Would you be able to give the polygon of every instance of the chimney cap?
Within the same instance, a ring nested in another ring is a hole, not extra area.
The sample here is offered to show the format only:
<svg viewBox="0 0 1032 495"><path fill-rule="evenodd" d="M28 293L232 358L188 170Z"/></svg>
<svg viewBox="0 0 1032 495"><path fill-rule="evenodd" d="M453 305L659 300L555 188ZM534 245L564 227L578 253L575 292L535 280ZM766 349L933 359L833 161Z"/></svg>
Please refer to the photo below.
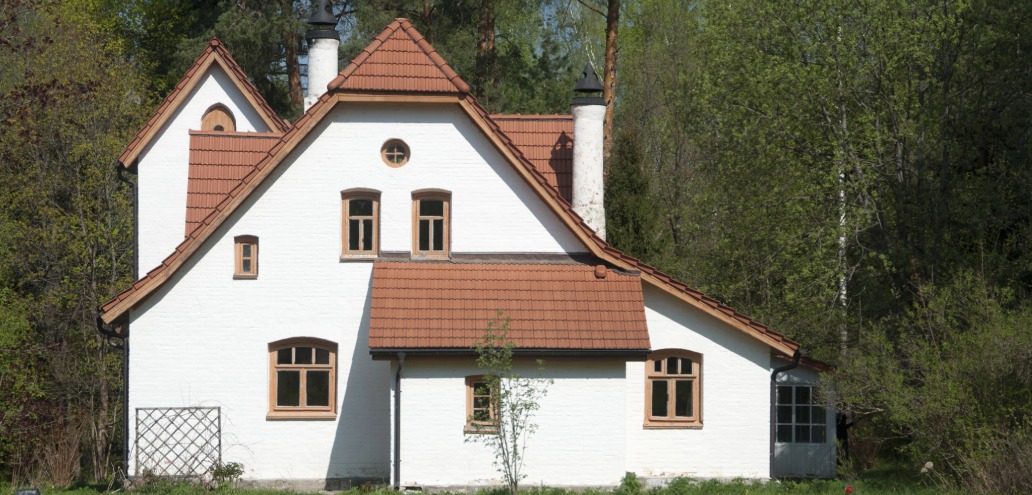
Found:
<svg viewBox="0 0 1032 495"><path fill-rule="evenodd" d="M592 64L589 60L585 66L580 78L574 88L574 92L580 95L573 100L573 105L604 105L605 103L599 94L603 91L603 86L596 74Z"/></svg>
<svg viewBox="0 0 1032 495"><path fill-rule="evenodd" d="M310 28L306 34L306 38L310 40L326 38L339 39L339 35L335 30L338 20L333 14L331 4L329 0L314 0L313 5L312 14L308 22Z"/></svg>

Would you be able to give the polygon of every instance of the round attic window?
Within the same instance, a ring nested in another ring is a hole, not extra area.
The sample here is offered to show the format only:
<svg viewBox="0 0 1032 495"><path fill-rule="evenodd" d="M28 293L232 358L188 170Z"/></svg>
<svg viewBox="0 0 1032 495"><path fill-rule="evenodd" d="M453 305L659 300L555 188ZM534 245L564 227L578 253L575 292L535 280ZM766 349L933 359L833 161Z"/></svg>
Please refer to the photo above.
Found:
<svg viewBox="0 0 1032 495"><path fill-rule="evenodd" d="M381 149L381 157L386 164L391 167L396 168L403 166L408 162L410 155L409 147L402 141L398 139L390 139L384 143Z"/></svg>

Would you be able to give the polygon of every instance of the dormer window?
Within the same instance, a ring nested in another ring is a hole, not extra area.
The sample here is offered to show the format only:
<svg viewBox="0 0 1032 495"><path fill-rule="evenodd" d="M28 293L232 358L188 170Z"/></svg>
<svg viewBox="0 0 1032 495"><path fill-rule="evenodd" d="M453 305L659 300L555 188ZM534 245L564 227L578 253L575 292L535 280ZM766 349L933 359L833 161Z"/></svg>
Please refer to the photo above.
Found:
<svg viewBox="0 0 1032 495"><path fill-rule="evenodd" d="M232 113L224 105L216 104L207 110L202 118L201 129L208 131L236 131L235 120Z"/></svg>

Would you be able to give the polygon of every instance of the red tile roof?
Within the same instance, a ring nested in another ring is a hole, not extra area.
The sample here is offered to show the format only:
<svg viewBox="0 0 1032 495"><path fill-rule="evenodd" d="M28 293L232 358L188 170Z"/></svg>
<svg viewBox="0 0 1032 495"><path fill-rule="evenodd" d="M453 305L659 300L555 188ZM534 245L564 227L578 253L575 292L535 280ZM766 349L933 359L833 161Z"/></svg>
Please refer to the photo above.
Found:
<svg viewBox="0 0 1032 495"><path fill-rule="evenodd" d="M548 204L577 237L581 239L592 254L622 269L641 271L641 280L647 282L785 354L792 354L799 344L719 302L691 288L660 271L615 249L598 236L572 209L570 205L521 151L471 95L457 95L452 102L459 105L531 186L537 195ZM268 155L230 192L202 222L202 227L196 229L158 266L102 306L102 320L107 323L115 321L150 295L171 276L267 177L339 101L411 101L410 95L400 95L395 99L389 96L346 95L331 91L323 95L270 150ZM427 101L446 102L441 98L433 99L427 95ZM383 44L378 40L369 46ZM376 48L367 48L368 53Z"/></svg>
<svg viewBox="0 0 1032 495"><path fill-rule="evenodd" d="M373 268L369 343L371 350L408 349L470 349L483 338L487 325L502 311L502 317L508 320L508 336L518 349L578 350L606 351L647 350L650 346L639 276L603 269L604 278L597 278L595 266L583 265L429 263L425 262L375 262Z"/></svg>
<svg viewBox="0 0 1032 495"><path fill-rule="evenodd" d="M399 18L395 20L382 32L327 86L328 90L350 90L435 93L468 93L470 88L411 24L408 20Z"/></svg>
<svg viewBox="0 0 1032 495"><path fill-rule="evenodd" d="M217 64L223 68L237 87L254 106L256 111L273 131L284 132L290 127L279 118L267 103L226 49L216 38L212 38L205 49L143 127L129 144L118 160L124 167L130 167L156 132L179 107L182 102L212 64Z"/></svg>
<svg viewBox="0 0 1032 495"><path fill-rule="evenodd" d="M268 151L279 141L280 135L276 133L250 133L203 131L190 131L189 173L187 197L186 226L186 236L202 224L201 223L255 167L258 163L268 155Z"/></svg>
<svg viewBox="0 0 1032 495"><path fill-rule="evenodd" d="M564 199L572 202L572 180L573 128L572 115L490 115L492 119L502 131L546 179L551 187L556 188Z"/></svg>

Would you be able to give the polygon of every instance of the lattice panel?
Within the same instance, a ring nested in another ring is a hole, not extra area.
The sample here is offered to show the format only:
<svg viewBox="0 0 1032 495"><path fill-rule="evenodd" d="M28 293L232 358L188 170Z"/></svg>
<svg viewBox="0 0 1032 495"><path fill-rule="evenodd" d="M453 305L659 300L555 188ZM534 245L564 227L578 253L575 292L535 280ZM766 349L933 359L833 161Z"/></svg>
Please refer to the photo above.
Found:
<svg viewBox="0 0 1032 495"><path fill-rule="evenodd" d="M188 407L184 408L136 408L135 475L139 476L147 473L159 476L182 477L194 477L203 475L212 465L221 462L221 408Z"/></svg>

